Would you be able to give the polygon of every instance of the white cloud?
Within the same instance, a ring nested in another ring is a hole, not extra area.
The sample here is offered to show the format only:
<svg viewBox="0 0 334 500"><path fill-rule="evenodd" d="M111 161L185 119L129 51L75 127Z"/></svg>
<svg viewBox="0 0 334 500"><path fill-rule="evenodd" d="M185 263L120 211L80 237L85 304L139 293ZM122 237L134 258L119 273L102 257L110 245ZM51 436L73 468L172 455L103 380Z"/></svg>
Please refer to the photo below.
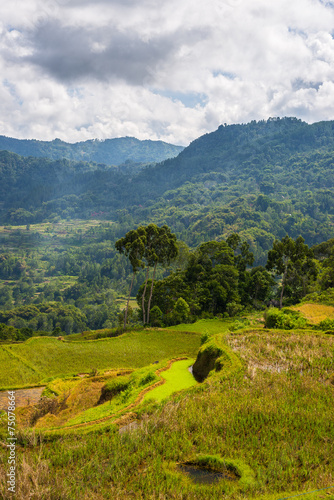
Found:
<svg viewBox="0 0 334 500"><path fill-rule="evenodd" d="M269 4L267 0L199 0L195 3L191 0L32 0L18 0L0 6L0 135L46 139L57 137L70 141L131 135L144 139L150 138L185 144L222 123L244 122L275 116L295 115L309 122L334 118L334 11L330 2L326 4L318 0L278 0Z"/></svg>

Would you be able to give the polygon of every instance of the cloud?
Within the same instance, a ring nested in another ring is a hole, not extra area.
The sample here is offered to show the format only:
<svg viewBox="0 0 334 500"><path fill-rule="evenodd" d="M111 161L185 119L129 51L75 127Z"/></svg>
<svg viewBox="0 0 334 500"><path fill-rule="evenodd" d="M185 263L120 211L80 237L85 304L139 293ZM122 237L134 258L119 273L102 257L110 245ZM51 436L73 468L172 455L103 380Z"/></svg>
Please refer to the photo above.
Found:
<svg viewBox="0 0 334 500"><path fill-rule="evenodd" d="M295 115L310 122L334 118L334 61L334 3L317 0L277 0L273 3L263 0L197 0L196 4L191 0L64 0L17 0L0 6L0 133L20 137L51 139L57 136L70 141L130 135L143 139L159 139L184 144L223 123L243 122L275 116Z"/></svg>
<svg viewBox="0 0 334 500"><path fill-rule="evenodd" d="M29 40L29 44L33 49L33 55L23 58L23 63L31 63L41 68L58 80L65 82L89 78L101 81L112 79L121 79L132 85L141 85L149 82L152 78L157 66L160 62L169 57L170 53L176 50L176 45L174 41L165 37L161 37L149 43L143 40L135 33L124 34L118 31L116 27L104 28L99 30L62 27L59 23L49 22L37 29Z"/></svg>

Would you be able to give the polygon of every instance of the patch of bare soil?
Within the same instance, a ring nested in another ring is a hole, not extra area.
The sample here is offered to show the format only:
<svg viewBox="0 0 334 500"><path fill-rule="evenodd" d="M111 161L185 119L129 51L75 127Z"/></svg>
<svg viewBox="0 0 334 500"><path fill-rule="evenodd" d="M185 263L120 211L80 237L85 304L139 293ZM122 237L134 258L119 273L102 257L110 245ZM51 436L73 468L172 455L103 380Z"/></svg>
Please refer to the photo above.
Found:
<svg viewBox="0 0 334 500"><path fill-rule="evenodd" d="M23 407L34 404L38 403L40 401L41 395L45 387L35 387L37 388L15 390L15 399L16 407ZM8 410L8 391L0 391L0 410Z"/></svg>

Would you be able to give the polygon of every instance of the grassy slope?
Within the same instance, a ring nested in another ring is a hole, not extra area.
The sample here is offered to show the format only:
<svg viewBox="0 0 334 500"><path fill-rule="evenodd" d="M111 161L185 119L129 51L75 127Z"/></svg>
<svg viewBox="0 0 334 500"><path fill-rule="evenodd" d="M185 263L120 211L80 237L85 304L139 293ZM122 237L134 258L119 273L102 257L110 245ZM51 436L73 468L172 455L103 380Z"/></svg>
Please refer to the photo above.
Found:
<svg viewBox="0 0 334 500"><path fill-rule="evenodd" d="M275 500L334 485L334 425L332 414L334 403L334 337L311 331L272 331L261 328L243 329L232 332L219 335L220 342L225 342L242 360L244 368L241 373L223 377L217 371L203 383L157 406L145 416L145 411L137 409L141 419L137 430L121 435L117 432L70 436L55 440L27 454L18 471L21 478L18 499L25 498L32 492L46 500L55 498L70 499L142 499L235 500L248 499ZM225 480L213 486L195 485L180 475L173 464L194 459L198 454L217 455L228 460L238 460L254 472L255 482L232 483ZM325 490L315 494L306 494L302 498L334 498L334 490ZM219 321L205 321L207 332L215 333L223 328ZM198 328L199 324L183 326L185 330Z"/></svg>
<svg viewBox="0 0 334 500"><path fill-rule="evenodd" d="M301 313L303 317L305 317L309 323L315 325L328 318L333 320L334 316L334 307L332 306L322 304L304 303L305 304L300 304L296 306L291 307L291 309L295 310Z"/></svg>
<svg viewBox="0 0 334 500"><path fill-rule="evenodd" d="M1 371L0 376L0 387L6 388L33 385L41 382L48 377L58 377L83 372L88 372L95 368L101 370L121 367L126 368L137 368L145 366L155 361L177 357L196 355L200 344L199 335L195 333L183 334L179 332L162 330L149 330L137 332L129 332L120 337L80 342L63 342L53 338L38 337L30 339L24 343L10 346L0 346Z"/></svg>

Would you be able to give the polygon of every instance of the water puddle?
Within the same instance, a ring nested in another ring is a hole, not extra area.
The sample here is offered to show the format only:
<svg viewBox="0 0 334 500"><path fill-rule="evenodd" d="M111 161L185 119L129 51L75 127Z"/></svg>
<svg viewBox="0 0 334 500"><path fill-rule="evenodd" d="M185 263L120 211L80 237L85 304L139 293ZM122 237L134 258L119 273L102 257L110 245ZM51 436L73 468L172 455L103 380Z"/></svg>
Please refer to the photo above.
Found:
<svg viewBox="0 0 334 500"><path fill-rule="evenodd" d="M206 484L213 484L219 482L221 479L236 480L239 478L227 472L225 473L215 471L208 469L201 468L195 465L183 464L179 464L178 469L182 472L188 475L195 483Z"/></svg>

